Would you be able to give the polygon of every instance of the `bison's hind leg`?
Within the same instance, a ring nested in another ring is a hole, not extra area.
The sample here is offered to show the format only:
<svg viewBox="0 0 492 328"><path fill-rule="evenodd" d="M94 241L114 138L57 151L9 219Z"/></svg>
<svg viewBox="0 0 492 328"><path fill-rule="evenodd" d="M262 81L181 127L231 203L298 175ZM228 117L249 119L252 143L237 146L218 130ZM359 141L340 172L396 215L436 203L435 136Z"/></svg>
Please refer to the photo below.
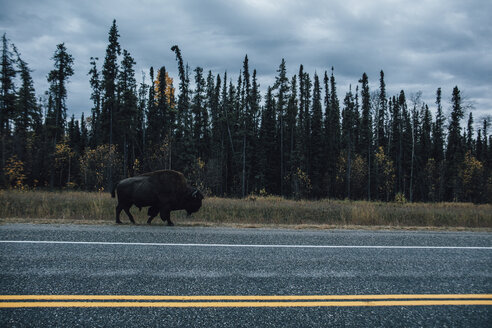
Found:
<svg viewBox="0 0 492 328"><path fill-rule="evenodd" d="M120 214L123 209L123 208L119 203L116 207L116 222L117 224L121 224L122 222L120 220Z"/></svg>
<svg viewBox="0 0 492 328"><path fill-rule="evenodd" d="M129 207L125 207L124 210L127 215L132 223L133 224L135 224L135 221L132 215L129 210L131 208Z"/></svg>

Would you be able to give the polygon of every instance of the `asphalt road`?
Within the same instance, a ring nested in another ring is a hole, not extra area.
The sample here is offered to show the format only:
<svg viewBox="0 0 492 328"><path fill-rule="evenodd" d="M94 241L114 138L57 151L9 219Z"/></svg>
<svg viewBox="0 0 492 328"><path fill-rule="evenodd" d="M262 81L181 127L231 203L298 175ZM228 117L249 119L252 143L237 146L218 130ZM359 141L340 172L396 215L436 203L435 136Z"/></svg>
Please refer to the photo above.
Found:
<svg viewBox="0 0 492 328"><path fill-rule="evenodd" d="M492 234L471 232L357 231L332 230L328 231L167 227L163 226L105 226L8 224L0 226L0 327L270 327L326 327L330 326L391 327L492 327L492 297L479 297L484 294L492 294ZM401 299L401 294L421 300L421 294L434 295L438 299L453 299L454 305L424 305ZM462 305L470 300L461 300L463 294L479 299L488 298L488 305ZM42 300L7 300L5 295L41 295ZM55 299L56 304L49 306L46 295L68 295L69 300ZM127 300L96 300L93 295L104 297L127 295ZM350 297L357 302L347 307L347 299L339 299L334 303L325 296ZM369 306L370 295L381 298L382 306ZM391 295L399 295L400 305L388 305ZM21 304L19 308L1 308L10 302ZM316 305L304 303L323 296ZM156 300L144 299L152 295L163 296ZM73 295L90 295L77 301ZM201 300L196 296L211 296L216 298ZM175 296L172 305L164 296ZM242 299L237 296L248 296L253 299ZM80 306L89 302L89 309ZM266 301L258 297L270 296Z"/></svg>

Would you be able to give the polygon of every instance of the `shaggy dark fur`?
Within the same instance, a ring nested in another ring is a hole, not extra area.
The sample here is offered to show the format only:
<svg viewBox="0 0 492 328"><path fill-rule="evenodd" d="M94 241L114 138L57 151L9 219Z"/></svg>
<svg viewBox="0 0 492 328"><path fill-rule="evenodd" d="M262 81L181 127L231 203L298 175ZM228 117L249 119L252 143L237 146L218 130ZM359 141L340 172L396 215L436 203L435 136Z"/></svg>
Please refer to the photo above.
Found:
<svg viewBox="0 0 492 328"><path fill-rule="evenodd" d="M134 219L129 210L133 204L139 208L150 206L148 210L148 219L147 223L151 224L152 219L159 213L162 220L167 222L170 226L174 225L170 218L170 212L174 210L186 210L189 215L199 210L202 204L203 196L199 190L188 185L186 180L182 173L171 170L160 170L121 180L111 192L112 197L118 196L118 203L116 207L116 223L121 223L120 218L120 214L123 209L127 215L131 222L135 223Z"/></svg>

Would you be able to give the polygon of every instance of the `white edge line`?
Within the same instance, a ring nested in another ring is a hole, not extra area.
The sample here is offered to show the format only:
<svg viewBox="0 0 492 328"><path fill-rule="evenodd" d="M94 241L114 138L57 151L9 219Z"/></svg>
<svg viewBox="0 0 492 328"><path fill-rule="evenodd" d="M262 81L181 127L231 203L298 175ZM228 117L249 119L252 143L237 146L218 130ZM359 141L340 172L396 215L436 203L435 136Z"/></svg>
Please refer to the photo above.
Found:
<svg viewBox="0 0 492 328"><path fill-rule="evenodd" d="M0 240L0 243L6 244L10 243L15 244L62 244L85 245L110 245L133 246L150 246L173 247L212 247L235 248L305 248L336 249L358 249L356 248L363 249L446 249L479 250L492 250L492 247L462 246L392 246L370 245L277 245L273 244L269 245L255 244L208 244L167 243L146 243L124 242L101 242L79 241L42 241L20 240Z"/></svg>

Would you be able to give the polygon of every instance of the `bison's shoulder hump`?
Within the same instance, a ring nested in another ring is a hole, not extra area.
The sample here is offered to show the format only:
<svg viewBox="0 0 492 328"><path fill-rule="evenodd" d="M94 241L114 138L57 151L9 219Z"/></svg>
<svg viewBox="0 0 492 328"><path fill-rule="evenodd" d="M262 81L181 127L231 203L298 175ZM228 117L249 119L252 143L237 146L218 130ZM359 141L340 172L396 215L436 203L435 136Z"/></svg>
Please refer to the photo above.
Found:
<svg viewBox="0 0 492 328"><path fill-rule="evenodd" d="M177 193L181 193L186 189L187 183L184 175L180 172L172 170L160 170L142 174L141 176L149 177L149 179L152 183L156 185L161 192Z"/></svg>

